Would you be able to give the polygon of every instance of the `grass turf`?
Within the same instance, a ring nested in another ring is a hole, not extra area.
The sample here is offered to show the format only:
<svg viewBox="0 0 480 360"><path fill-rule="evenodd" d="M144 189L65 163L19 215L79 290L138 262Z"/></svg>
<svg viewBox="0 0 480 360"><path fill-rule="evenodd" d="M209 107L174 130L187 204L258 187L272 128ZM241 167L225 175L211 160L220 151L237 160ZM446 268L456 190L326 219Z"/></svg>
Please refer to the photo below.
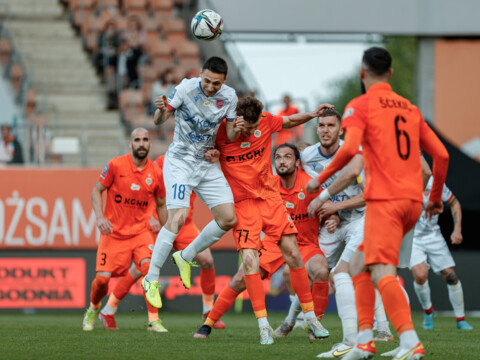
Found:
<svg viewBox="0 0 480 360"><path fill-rule="evenodd" d="M169 333L154 333L146 331L146 315L138 313L119 313L116 317L120 331L105 331L98 319L94 332L84 332L81 328L83 313L57 314L37 314L31 315L2 313L0 317L1 359L151 359L156 358L165 359L315 359L317 354L329 350L334 343L341 341L341 331L339 319L336 314L327 314L322 322L331 334L329 339L321 341L309 341L306 331L294 330L288 337L276 340L275 345L267 346L259 345L259 334L255 319L252 313L228 314L223 318L228 328L222 330L213 330L211 335L206 339L193 339L192 335L202 323L201 318L198 314L186 313L162 313L161 317ZM421 330L422 314L414 314L414 323L425 346L427 354L426 359L470 359L479 358L479 339L480 319L468 319L469 323L474 327L474 331L460 331L455 328L454 318L435 317L435 330ZM398 341L385 343L377 343L378 354L392 349L398 346ZM273 328L282 321L284 314L270 313L268 317Z"/></svg>

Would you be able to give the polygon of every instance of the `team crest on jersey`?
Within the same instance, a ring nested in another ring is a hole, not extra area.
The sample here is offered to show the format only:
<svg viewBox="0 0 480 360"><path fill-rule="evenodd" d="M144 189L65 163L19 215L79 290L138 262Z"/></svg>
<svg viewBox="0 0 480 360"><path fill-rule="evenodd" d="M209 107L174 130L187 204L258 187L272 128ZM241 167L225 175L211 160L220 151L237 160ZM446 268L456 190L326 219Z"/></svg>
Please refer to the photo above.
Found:
<svg viewBox="0 0 480 360"><path fill-rule="evenodd" d="M306 196L305 195L303 192L301 192L298 194L298 198L301 200L304 200Z"/></svg>
<svg viewBox="0 0 480 360"><path fill-rule="evenodd" d="M212 105L212 101L207 99L205 99L203 103L203 106L208 106Z"/></svg>
<svg viewBox="0 0 480 360"><path fill-rule="evenodd" d="M257 139L258 138L261 136L261 131L257 129L256 131L255 129L254 135Z"/></svg>
<svg viewBox="0 0 480 360"><path fill-rule="evenodd" d="M224 100L222 99L217 99L216 102L216 106L219 110L220 109L224 106Z"/></svg>
<svg viewBox="0 0 480 360"><path fill-rule="evenodd" d="M251 143L249 142L242 142L240 146L242 149L245 148L247 148L251 146Z"/></svg>
<svg viewBox="0 0 480 360"><path fill-rule="evenodd" d="M294 204L287 201L286 202L285 204L286 208L292 209L296 207L295 206Z"/></svg>
<svg viewBox="0 0 480 360"><path fill-rule="evenodd" d="M148 175L149 177L145 180L147 185L151 185L153 181L151 177L150 178L150 174Z"/></svg>
<svg viewBox="0 0 480 360"><path fill-rule="evenodd" d="M353 115L354 114L354 110L353 108L349 108L347 109L346 109L342 118L344 119L348 117Z"/></svg>
<svg viewBox="0 0 480 360"><path fill-rule="evenodd" d="M131 190L138 191L140 190L140 185L138 185L134 183L132 183L131 186Z"/></svg>

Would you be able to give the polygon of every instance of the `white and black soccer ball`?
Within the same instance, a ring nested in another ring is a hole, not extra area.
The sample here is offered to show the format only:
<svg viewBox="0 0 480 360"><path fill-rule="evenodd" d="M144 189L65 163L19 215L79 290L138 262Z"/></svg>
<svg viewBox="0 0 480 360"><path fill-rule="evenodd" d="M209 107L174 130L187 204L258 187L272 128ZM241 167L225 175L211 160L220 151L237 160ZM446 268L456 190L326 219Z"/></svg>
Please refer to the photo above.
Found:
<svg viewBox="0 0 480 360"><path fill-rule="evenodd" d="M191 29L192 33L197 39L202 40L210 41L215 39L219 37L223 30L223 19L219 14L212 10L208 9L205 9L198 12L193 18L191 24Z"/></svg>

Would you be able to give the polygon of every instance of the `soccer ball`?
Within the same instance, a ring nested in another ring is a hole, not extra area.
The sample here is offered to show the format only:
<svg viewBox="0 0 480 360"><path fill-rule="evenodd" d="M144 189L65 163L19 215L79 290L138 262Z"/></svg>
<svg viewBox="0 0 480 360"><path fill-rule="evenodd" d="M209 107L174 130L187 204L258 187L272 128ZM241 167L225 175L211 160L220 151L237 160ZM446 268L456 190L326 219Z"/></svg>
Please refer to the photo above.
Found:
<svg viewBox="0 0 480 360"><path fill-rule="evenodd" d="M221 35L223 28L223 19L219 14L212 10L208 9L205 9L198 12L193 18L191 24L191 30L193 34L197 39L209 41L213 40L217 38Z"/></svg>

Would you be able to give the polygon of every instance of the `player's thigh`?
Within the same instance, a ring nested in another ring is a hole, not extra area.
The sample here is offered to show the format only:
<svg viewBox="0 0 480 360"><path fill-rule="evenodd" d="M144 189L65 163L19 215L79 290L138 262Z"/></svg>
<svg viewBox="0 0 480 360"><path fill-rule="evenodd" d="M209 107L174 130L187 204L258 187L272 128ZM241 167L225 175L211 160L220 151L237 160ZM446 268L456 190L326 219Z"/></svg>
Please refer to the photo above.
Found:
<svg viewBox="0 0 480 360"><path fill-rule="evenodd" d="M345 246L340 259L347 263L349 263L352 256L357 250L359 245L363 242L364 232L364 216L352 221L344 226L343 227Z"/></svg>
<svg viewBox="0 0 480 360"><path fill-rule="evenodd" d="M237 223L233 228L233 235L238 252L242 249L252 249L259 250L261 246L262 217L257 208L258 201L251 199L247 199L235 203L235 211L237 219Z"/></svg>
<svg viewBox="0 0 480 360"><path fill-rule="evenodd" d="M166 193L166 205L168 210L183 208L190 208L190 199L193 185L192 184L194 173L191 164L185 161L167 156L164 163L163 170L163 176Z"/></svg>
<svg viewBox="0 0 480 360"><path fill-rule="evenodd" d="M299 246L299 248L305 267L310 279L313 281L327 281L329 272L328 267L328 263L323 253L318 246L316 246L312 245L303 245Z"/></svg>
<svg viewBox="0 0 480 360"><path fill-rule="evenodd" d="M121 240L115 239L110 236L101 235L96 258L96 272L110 272L112 277L125 275L129 268L131 262L132 256L129 240Z"/></svg>
<svg viewBox="0 0 480 360"><path fill-rule="evenodd" d="M453 258L447 245L443 237L439 231L430 237L426 246L427 261L430 266L435 273L439 275L442 270L449 268L455 267L455 263Z"/></svg>
<svg viewBox="0 0 480 360"><path fill-rule="evenodd" d="M233 204L234 202L232 191L223 173L217 164L211 164L206 167L202 177L198 184L194 188L195 192L206 206L210 209L219 205L226 204Z"/></svg>
<svg viewBox="0 0 480 360"><path fill-rule="evenodd" d="M424 237L415 237L414 235L412 246L412 250L411 252L409 268L411 269L419 264L428 262L427 261L427 254L425 246Z"/></svg>
<svg viewBox="0 0 480 360"><path fill-rule="evenodd" d="M152 238L148 232L144 232L137 235L131 239L131 245L133 257L133 261L139 270L140 269L142 261L146 259L151 259L152 254L154 246L154 241L153 243Z"/></svg>
<svg viewBox="0 0 480 360"><path fill-rule="evenodd" d="M338 230L334 233L329 233L325 227L320 230L319 237L319 244L320 248L324 253L328 263L329 268L334 268L339 261L345 247L345 243L339 238L340 231Z"/></svg>
<svg viewBox="0 0 480 360"><path fill-rule="evenodd" d="M409 268L411 262L413 251L414 228L413 227L410 231L405 234L402 240L401 246L399 254L399 268Z"/></svg>

